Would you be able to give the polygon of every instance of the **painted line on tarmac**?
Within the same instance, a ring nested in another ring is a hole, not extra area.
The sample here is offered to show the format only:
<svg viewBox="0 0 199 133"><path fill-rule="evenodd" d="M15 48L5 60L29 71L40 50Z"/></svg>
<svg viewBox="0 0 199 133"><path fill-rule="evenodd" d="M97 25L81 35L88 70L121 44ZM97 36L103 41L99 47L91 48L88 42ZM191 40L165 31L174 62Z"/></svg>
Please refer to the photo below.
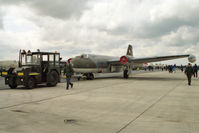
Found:
<svg viewBox="0 0 199 133"><path fill-rule="evenodd" d="M55 97L51 97L39 100L38 100L27 102L22 103L8 106L4 107L0 107L0 109L5 109L14 107L23 105L28 104L30 104L40 102L51 100L58 98L63 97L70 95L73 95L83 93L96 90L104 88L111 86L116 86L124 84L125 84L129 83L126 81L126 82L115 84L105 86L93 89L93 88L81 91L68 94L56 96Z"/></svg>
<svg viewBox="0 0 199 133"><path fill-rule="evenodd" d="M167 94L169 94L173 91L180 85L183 83L181 82L179 83L171 89L165 94L163 95L157 100L147 108L141 113L139 115L129 122L124 126L117 131L116 133L119 133L129 126L131 124L137 120L139 118L146 112L156 105L158 103L167 96L169 95ZM185 82L184 80L183 82Z"/></svg>

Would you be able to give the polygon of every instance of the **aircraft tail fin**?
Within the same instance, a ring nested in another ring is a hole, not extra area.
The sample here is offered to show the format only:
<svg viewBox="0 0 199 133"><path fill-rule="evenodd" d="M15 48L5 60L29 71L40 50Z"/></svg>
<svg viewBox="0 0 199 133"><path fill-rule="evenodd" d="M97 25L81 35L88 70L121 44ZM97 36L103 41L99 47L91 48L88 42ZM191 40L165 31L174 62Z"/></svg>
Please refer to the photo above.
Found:
<svg viewBox="0 0 199 133"><path fill-rule="evenodd" d="M131 56L133 56L133 50L132 51L133 48L131 47L133 46L129 44L126 55Z"/></svg>

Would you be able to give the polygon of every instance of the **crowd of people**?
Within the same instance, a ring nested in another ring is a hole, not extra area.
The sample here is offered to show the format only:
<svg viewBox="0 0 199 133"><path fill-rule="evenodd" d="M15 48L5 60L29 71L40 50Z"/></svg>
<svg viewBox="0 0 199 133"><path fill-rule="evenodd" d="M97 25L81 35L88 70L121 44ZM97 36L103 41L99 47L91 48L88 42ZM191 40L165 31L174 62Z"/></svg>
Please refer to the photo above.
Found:
<svg viewBox="0 0 199 133"><path fill-rule="evenodd" d="M191 64L192 63L188 63L188 65L186 66L180 65L182 66L176 66L175 64L173 65L168 65L166 68L167 71L168 69L169 73L173 73L174 72L175 73L176 72L176 68L180 69L182 73L183 71L187 77L188 81L188 85L191 85L191 79L193 75L196 79L198 76L198 70L199 68L196 63L193 67Z"/></svg>
<svg viewBox="0 0 199 133"><path fill-rule="evenodd" d="M196 63L193 67L191 64L192 63L188 63L187 67L186 65L182 65L178 66L176 64L172 65L158 66L155 67L151 66L146 67L146 65L144 68L145 72L148 68L149 71L153 71L154 69L159 70L161 69L163 71L168 71L170 73L176 73L177 68L179 71L180 69L180 71L185 73L187 77L188 81L188 85L191 85L191 80L192 76L196 78L198 77L198 75L199 65L198 67Z"/></svg>

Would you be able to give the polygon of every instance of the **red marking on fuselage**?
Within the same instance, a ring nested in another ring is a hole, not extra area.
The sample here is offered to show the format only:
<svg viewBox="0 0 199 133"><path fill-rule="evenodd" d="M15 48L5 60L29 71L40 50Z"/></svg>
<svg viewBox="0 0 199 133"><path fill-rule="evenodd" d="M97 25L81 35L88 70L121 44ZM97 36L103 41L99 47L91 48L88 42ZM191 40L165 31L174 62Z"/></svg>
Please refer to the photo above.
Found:
<svg viewBox="0 0 199 133"><path fill-rule="evenodd" d="M120 62L123 64L127 63L127 57L126 56L122 56L120 59Z"/></svg>

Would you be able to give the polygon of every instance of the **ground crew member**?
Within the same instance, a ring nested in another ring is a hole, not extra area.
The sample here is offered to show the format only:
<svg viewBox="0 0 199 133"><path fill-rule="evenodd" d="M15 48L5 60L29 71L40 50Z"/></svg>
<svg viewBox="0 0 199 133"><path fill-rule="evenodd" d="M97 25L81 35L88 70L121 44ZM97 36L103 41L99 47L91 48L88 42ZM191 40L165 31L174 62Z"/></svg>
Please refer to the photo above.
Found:
<svg viewBox="0 0 199 133"><path fill-rule="evenodd" d="M181 68L181 72L183 72L183 66L181 64L180 70Z"/></svg>
<svg viewBox="0 0 199 133"><path fill-rule="evenodd" d="M125 66L123 73L123 77L127 79L128 77L128 66Z"/></svg>
<svg viewBox="0 0 199 133"><path fill-rule="evenodd" d="M193 67L194 73L194 77L196 77L197 79L198 75L198 66L195 64Z"/></svg>
<svg viewBox="0 0 199 133"><path fill-rule="evenodd" d="M70 79L71 81L71 77L74 73L74 71L72 65L71 66L70 61L69 59L66 63L66 66L64 70L64 74L66 75L66 80L67 82L66 87L67 91L69 88L69 86L70 84L72 89L73 87L73 83L71 83Z"/></svg>
<svg viewBox="0 0 199 133"><path fill-rule="evenodd" d="M191 78L194 72L194 71L191 64L189 62L185 70L185 74L187 75L188 83L188 85L191 85Z"/></svg>

